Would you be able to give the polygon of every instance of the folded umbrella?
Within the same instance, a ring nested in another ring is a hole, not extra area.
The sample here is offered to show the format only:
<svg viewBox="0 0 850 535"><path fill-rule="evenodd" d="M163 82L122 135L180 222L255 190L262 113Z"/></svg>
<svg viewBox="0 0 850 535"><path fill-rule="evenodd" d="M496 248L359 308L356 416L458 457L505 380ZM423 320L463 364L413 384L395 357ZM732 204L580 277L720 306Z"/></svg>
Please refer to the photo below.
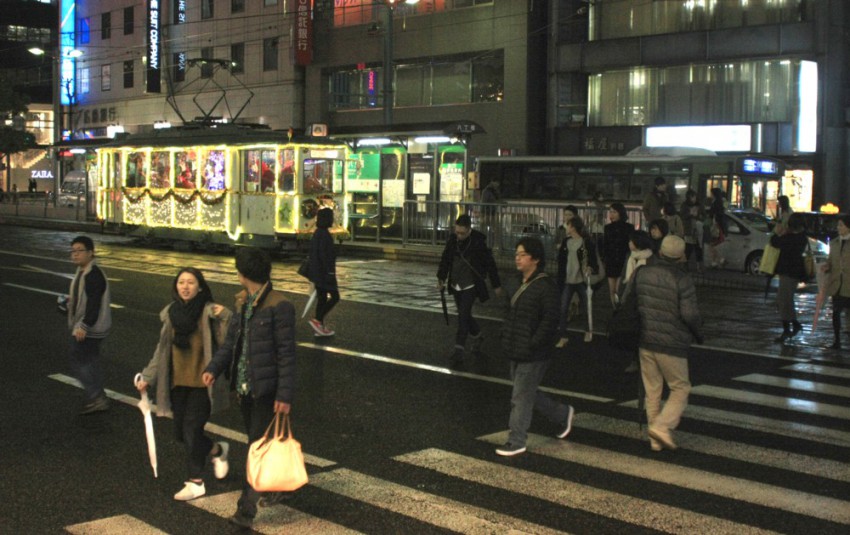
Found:
<svg viewBox="0 0 850 535"><path fill-rule="evenodd" d="M589 342L592 338L593 328L593 305L592 301L593 291L593 287L590 280L590 276L588 273L587 278L586 296L587 302L588 330L588 332L585 337L585 342Z"/></svg>
<svg viewBox="0 0 850 535"><path fill-rule="evenodd" d="M315 304L317 297L317 292L314 287L309 297L302 314L302 318L304 318Z"/></svg>
<svg viewBox="0 0 850 535"><path fill-rule="evenodd" d="M154 473L154 477L158 479L156 446L149 398L146 390L141 391L141 399L137 407L142 411L145 424L146 437L150 462ZM138 385L143 380L143 376L139 373L134 378L134 385Z"/></svg>
<svg viewBox="0 0 850 535"><path fill-rule="evenodd" d="M826 293L827 275L823 270L823 266L819 266L816 270L816 280L818 287L818 292L816 296L816 300L813 320L811 329L813 333L817 327L820 313L826 300Z"/></svg>

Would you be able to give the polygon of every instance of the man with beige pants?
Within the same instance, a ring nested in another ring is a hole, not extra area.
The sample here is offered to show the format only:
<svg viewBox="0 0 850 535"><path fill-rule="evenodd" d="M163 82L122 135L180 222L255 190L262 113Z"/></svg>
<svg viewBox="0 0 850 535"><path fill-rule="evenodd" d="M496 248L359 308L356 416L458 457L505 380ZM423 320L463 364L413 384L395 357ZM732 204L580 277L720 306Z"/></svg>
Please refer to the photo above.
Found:
<svg viewBox="0 0 850 535"><path fill-rule="evenodd" d="M697 304L695 287L689 274L683 268L685 241L677 236L670 235L664 238L657 258L653 258L636 272L635 283L641 326L639 353L642 378L646 393L645 397L650 443L653 451L677 448L672 432L678 425L687 403L690 387L687 356L692 340L702 343L701 318ZM662 408L662 391L665 381L670 390L669 398Z"/></svg>

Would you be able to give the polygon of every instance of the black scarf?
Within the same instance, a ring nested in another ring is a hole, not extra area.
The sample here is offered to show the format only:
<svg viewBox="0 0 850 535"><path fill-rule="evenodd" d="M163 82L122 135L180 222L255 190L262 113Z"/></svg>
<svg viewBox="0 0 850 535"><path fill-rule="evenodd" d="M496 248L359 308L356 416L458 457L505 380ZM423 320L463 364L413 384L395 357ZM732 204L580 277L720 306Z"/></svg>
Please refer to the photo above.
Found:
<svg viewBox="0 0 850 535"><path fill-rule="evenodd" d="M169 318L174 329L173 343L176 347L187 350L190 346L189 336L197 330L200 317L208 300L208 294L201 292L188 302L184 302L181 300L174 301L169 309Z"/></svg>

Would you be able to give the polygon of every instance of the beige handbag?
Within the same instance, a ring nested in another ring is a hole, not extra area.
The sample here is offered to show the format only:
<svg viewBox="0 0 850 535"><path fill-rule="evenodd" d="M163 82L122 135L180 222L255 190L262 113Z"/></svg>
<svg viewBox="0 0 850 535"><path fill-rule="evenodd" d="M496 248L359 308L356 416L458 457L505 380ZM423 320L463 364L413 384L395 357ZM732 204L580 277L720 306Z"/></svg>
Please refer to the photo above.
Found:
<svg viewBox="0 0 850 535"><path fill-rule="evenodd" d="M252 488L259 492L282 492L293 491L308 483L308 478L300 443L292 437L289 414L276 413L274 419L269 425L263 437L254 442L250 445L247 458L246 473L247 479ZM275 432L270 434L273 427Z"/></svg>

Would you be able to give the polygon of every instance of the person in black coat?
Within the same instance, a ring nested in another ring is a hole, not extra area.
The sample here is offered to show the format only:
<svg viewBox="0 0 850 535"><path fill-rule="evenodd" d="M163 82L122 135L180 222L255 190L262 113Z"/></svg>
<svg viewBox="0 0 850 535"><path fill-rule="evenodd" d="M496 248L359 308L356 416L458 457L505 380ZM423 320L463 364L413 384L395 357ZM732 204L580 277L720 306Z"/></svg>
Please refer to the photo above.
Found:
<svg viewBox="0 0 850 535"><path fill-rule="evenodd" d="M308 320L317 337L332 336L336 333L324 324L324 318L340 300L340 296L335 271L335 262L336 254L332 237L328 229L333 225L334 213L331 208L323 208L318 211L316 221L316 227L310 243L310 251L308 263L307 277L314 286L316 293L316 310L314 319Z"/></svg>
<svg viewBox="0 0 850 535"><path fill-rule="evenodd" d="M785 234L781 235L773 234L769 242L780 251L775 270L775 274L779 277L779 285L777 295L777 305L783 326L783 333L774 340L778 343L783 343L794 336L802 330L802 325L797 319L794 301L794 296L798 283L808 279L804 263L804 254L808 245L808 239L805 233L805 222L801 214L792 214L789 218Z"/></svg>
<svg viewBox="0 0 850 535"><path fill-rule="evenodd" d="M610 222L604 228L604 236L602 250L602 259L608 281L609 294L612 304L616 304L620 281L626 261L630 254L629 238L635 227L629 222L625 207L622 203L611 203L608 213Z"/></svg>
<svg viewBox="0 0 850 535"><path fill-rule="evenodd" d="M455 340L455 347L450 360L452 368L462 369L467 337L472 337L472 353L479 353L483 340L480 327L472 315L473 304L477 297L483 303L489 298L485 278L488 277L496 294L501 296L501 285L495 261L489 248L484 234L471 228L471 220L469 215L463 214L456 219L454 232L449 238L443 251L437 274L438 282L437 286L441 291L448 285L448 291L453 295L458 313L458 327Z"/></svg>
<svg viewBox="0 0 850 535"><path fill-rule="evenodd" d="M521 277L521 285L511 298L510 309L502 327L502 345L505 356L510 360L510 373L513 384L509 424L510 430L507 443L497 449L496 454L503 456L513 456L526 451L527 431L531 422L533 411L537 410L558 427L555 437L563 439L570 433L574 411L573 407L553 400L537 390L554 355L554 343L557 337L557 327L559 315L555 281L545 273L544 245L538 238L526 237L520 240L516 247L515 262Z"/></svg>

